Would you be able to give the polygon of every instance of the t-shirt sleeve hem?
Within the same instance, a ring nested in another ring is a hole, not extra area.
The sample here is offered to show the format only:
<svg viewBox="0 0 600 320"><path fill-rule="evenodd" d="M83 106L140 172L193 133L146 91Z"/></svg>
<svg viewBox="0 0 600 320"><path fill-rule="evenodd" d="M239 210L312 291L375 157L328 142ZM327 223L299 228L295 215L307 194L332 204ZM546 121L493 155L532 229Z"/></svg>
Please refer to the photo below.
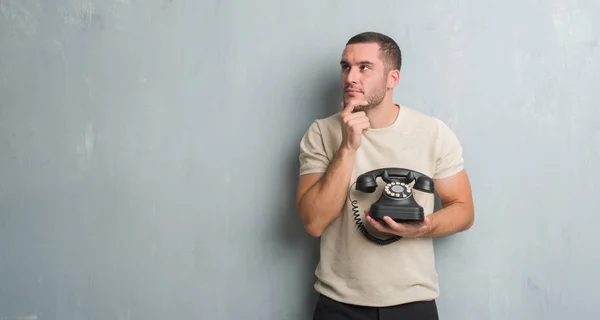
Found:
<svg viewBox="0 0 600 320"><path fill-rule="evenodd" d="M447 178L456 174L463 170L465 167L462 147L461 143L454 132L445 123L437 119L438 129L436 140L436 167L433 176L434 179L442 179Z"/></svg>
<svg viewBox="0 0 600 320"><path fill-rule="evenodd" d="M325 173L327 168L305 168L299 170L299 175L304 175L314 173Z"/></svg>
<svg viewBox="0 0 600 320"><path fill-rule="evenodd" d="M455 175L459 173L463 170L465 169L465 168L464 164L461 164L451 168L448 168L434 175L433 179L437 180L447 178Z"/></svg>
<svg viewBox="0 0 600 320"><path fill-rule="evenodd" d="M300 142L300 152L299 159L300 165L299 174L304 175L310 173L320 173L325 172L329 164L329 159L324 145L322 133L321 133L318 122L316 120L306 132Z"/></svg>

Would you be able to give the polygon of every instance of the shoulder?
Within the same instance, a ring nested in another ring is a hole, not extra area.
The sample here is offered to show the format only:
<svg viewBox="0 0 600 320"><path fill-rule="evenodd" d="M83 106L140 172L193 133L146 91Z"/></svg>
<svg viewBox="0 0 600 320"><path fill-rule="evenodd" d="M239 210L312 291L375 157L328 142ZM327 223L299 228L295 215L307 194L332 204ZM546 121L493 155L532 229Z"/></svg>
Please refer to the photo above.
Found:
<svg viewBox="0 0 600 320"><path fill-rule="evenodd" d="M464 163L462 146L456 134L447 123L438 117L411 109L409 109L406 123L410 130L413 138L420 143L428 146L434 165L434 169L433 178L438 179L450 176L458 172L464 168Z"/></svg>
<svg viewBox="0 0 600 320"><path fill-rule="evenodd" d="M322 130L328 131L331 130L339 130L341 127L341 111L330 116L323 118L317 119L314 121L314 125L316 125Z"/></svg>
<svg viewBox="0 0 600 320"><path fill-rule="evenodd" d="M415 109L402 105L401 108L402 117L404 117L403 122L403 126L408 129L413 133L431 137L431 138L438 139L442 133L442 135L446 133L445 131L450 130L449 126L444 121L437 117Z"/></svg>
<svg viewBox="0 0 600 320"><path fill-rule="evenodd" d="M314 137L317 136L324 140L328 140L336 136L340 132L341 126L341 112L339 112L327 117L315 119L309 126L306 131L305 136L310 136Z"/></svg>
<svg viewBox="0 0 600 320"><path fill-rule="evenodd" d="M341 123L340 112L326 118L316 119L311 123L300 141L300 175L309 173L324 172L326 169L336 150L336 145L341 137L340 129Z"/></svg>

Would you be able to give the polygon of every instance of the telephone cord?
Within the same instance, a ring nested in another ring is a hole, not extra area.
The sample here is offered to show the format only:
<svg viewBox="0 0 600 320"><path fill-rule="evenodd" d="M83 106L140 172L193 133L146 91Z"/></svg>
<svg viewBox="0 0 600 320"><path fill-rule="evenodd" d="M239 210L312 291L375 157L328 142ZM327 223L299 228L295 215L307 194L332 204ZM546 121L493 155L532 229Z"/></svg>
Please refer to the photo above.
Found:
<svg viewBox="0 0 600 320"><path fill-rule="evenodd" d="M386 245L394 243L398 241L403 238L400 236L394 236L390 238L386 239L380 239L370 234L364 225L360 218L360 214L358 206L358 200L353 200L350 195L352 191L352 187L355 185L355 181L348 192L348 199L352 207L353 216L357 227L361 234L368 240L376 244L381 245Z"/></svg>

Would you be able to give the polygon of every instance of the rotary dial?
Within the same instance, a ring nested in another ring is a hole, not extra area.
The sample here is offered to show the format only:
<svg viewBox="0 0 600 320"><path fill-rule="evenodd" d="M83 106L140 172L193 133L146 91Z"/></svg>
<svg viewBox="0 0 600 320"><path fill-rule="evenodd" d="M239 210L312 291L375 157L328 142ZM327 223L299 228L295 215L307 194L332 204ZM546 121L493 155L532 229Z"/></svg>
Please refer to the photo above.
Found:
<svg viewBox="0 0 600 320"><path fill-rule="evenodd" d="M396 199L404 199L410 197L412 194L412 188L406 184L401 182L391 182L385 185L385 194L390 197Z"/></svg>

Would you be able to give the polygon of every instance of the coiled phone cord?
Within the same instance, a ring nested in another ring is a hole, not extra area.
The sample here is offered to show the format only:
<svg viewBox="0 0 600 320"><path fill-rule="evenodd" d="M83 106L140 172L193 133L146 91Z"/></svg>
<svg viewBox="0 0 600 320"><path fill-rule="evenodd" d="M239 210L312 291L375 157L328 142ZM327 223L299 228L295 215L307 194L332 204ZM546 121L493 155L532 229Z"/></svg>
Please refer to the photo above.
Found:
<svg viewBox="0 0 600 320"><path fill-rule="evenodd" d="M400 236L394 236L390 238L386 239L380 239L370 234L364 225L360 218L360 214L358 206L358 200L353 200L350 196L353 187L356 182L354 182L348 192L348 199L352 207L353 216L357 227L361 234L368 240L376 244L381 245L386 245L394 243L398 241L403 238Z"/></svg>

